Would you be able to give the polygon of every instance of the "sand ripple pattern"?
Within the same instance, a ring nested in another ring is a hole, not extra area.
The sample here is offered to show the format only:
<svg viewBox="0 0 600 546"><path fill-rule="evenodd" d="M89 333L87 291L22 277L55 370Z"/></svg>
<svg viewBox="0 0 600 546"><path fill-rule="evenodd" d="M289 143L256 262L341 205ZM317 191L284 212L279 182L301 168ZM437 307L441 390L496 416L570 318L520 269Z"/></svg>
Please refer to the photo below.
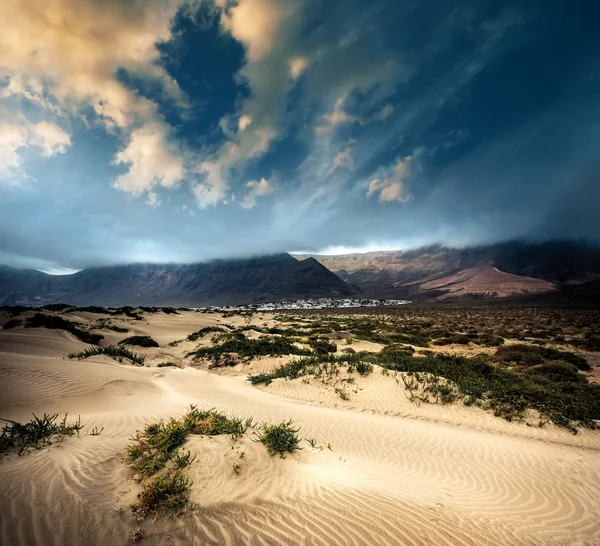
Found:
<svg viewBox="0 0 600 546"><path fill-rule="evenodd" d="M464 408L454 415L461 423L449 423L444 415L407 415L398 401L393 415L383 415L383 406L396 400L380 376L373 375L372 384L352 400L353 408L316 404L314 385L291 385L295 392L256 389L239 376L218 376L195 369L135 368L93 359L84 362L65 360L61 355L20 353L11 341L11 351L0 352L0 415L23 420L32 412L68 411L81 417L87 427L105 427L100 437L83 434L24 457L10 456L1 462L0 545L131 544L131 533L137 526L128 509L138 490L121 459L130 436L145 423L180 415L191 402L204 409L215 407L232 414L272 422L291 418L302 427L302 436L316 438L322 449L308 447L284 460L267 456L264 447L246 438L234 446L229 438L191 438L186 447L198 455L191 468L193 509L186 516L144 521L144 544L360 545L364 544L401 545L589 545L600 544L600 452L597 432L583 432L575 437L560 429L532 430L496 420L497 426ZM238 477L230 469L237 460L243 467Z"/></svg>

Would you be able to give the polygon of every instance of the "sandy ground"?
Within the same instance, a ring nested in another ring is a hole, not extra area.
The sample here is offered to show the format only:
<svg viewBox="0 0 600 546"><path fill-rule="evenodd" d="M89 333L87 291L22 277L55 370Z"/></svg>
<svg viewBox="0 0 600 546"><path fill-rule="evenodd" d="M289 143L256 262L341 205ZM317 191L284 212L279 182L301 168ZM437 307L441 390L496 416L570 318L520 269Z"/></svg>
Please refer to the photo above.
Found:
<svg viewBox="0 0 600 546"><path fill-rule="evenodd" d="M210 324L244 324L241 317L223 318L217 314L188 313L180 315L147 315L144 321L114 320L133 329L129 334L105 333L110 343L134 333L153 335L162 348L146 350L151 367L130 367L102 357L79 361L63 358L66 353L87 347L67 333L55 330L17 328L0 332L0 417L27 421L33 412L65 412L80 417L85 426L80 435L24 456L9 455L0 462L0 544L113 545L132 543L132 534L139 526L144 532L143 544L466 544L471 545L600 544L600 433L585 430L576 435L549 425L543 428L508 423L476 408L410 403L400 380L379 370L347 387L350 399L345 402L318 380L275 381L267 387L254 387L245 381L246 368L220 375L196 368L156 368L151 364L172 359L185 364L184 353L198 344L185 341L171 348L167 343L185 338L188 333ZM304 438L317 438L317 449L303 442L303 450L284 459L269 456L263 446L246 437L232 447L230 438L191 438L186 447L198 455L188 472L192 478L192 509L182 516L167 516L136 523L128 507L140 489L121 460L128 440L143 424L182 414L190 403L261 421L295 420ZM249 367L267 369L277 363L277 359L262 359ZM271 324L272 316L258 316L253 322ZM98 320L98 315L79 314L83 322ZM105 429L98 437L87 434L93 426ZM232 464L240 464L240 475L232 473Z"/></svg>

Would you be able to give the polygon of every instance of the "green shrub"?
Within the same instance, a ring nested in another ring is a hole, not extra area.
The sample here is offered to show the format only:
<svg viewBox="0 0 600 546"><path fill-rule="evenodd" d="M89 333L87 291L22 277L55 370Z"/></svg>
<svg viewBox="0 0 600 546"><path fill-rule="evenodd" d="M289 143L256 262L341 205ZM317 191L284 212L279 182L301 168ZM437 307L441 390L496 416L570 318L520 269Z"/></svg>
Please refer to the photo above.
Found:
<svg viewBox="0 0 600 546"><path fill-rule="evenodd" d="M209 347L202 347L189 353L188 356L194 356L198 358L206 357L211 358L224 353L235 353L241 357L270 356L276 356L293 354L300 355L311 355L311 350L299 348L286 338L278 337L273 338L263 337L256 339L250 339L240 333L230 334L223 343Z"/></svg>
<svg viewBox="0 0 600 546"><path fill-rule="evenodd" d="M53 437L60 441L63 437L76 435L83 428L79 418L74 424L67 424L67 414L65 414L62 420L57 422L58 414L49 415L45 413L41 418L33 414L33 418L29 422L22 424L11 420L1 419L9 424L4 426L0 437L0 453L4 454L11 450L15 450L20 455L27 452L31 449L40 449L50 444Z"/></svg>
<svg viewBox="0 0 600 546"><path fill-rule="evenodd" d="M132 505L132 511L140 520L150 513L158 514L162 509L172 509L180 511L187 505L189 498L189 490L192 484L191 480L185 476L181 470L173 470L153 477L144 485L136 503Z"/></svg>
<svg viewBox="0 0 600 546"><path fill-rule="evenodd" d="M131 508L141 520L149 513L157 514L164 509L182 509L186 506L191 482L183 473L183 469L191 464L196 457L191 457L190 451L183 451L179 449L186 440L189 434L216 435L231 434L233 439L245 433L252 424L252 419L244 420L228 416L213 409L201 411L192 405L187 413L180 419L173 418L166 422L161 421L148 425L141 431L137 431L127 448L127 461L131 469L146 481L136 503Z"/></svg>
<svg viewBox="0 0 600 546"><path fill-rule="evenodd" d="M568 362L574 365L580 370L589 371L591 368L586 359L571 352L567 351L562 351L551 348L522 344L515 344L497 348L496 357L505 362L514 362L519 365L529 366L541 364L547 361L560 360Z"/></svg>
<svg viewBox="0 0 600 546"><path fill-rule="evenodd" d="M106 346L102 347L98 346L91 347L81 352L68 354L68 358L72 359L76 358L80 360L99 355L106 355L121 362L125 359L130 360L133 365L143 366L145 359L145 355L137 353L134 353L122 345L116 346Z"/></svg>
<svg viewBox="0 0 600 546"><path fill-rule="evenodd" d="M393 370L403 372L426 372L446 379L456 386L460 396L485 401L487 407L493 409L495 414L510 420L521 418L527 408L535 409L558 425L574 430L577 423L593 428L597 425L595 421L600 419L600 385L591 384L582 376L583 381L572 381L572 375L561 366L562 371L557 374L556 367L552 366L540 375L551 376L555 381L545 381L541 385L535 374L513 371L490 365L482 360L442 354L434 354L423 357L402 356L384 361L379 360L379 364ZM372 358L380 359L381 353Z"/></svg>
<svg viewBox="0 0 600 546"><path fill-rule="evenodd" d="M162 367L179 367L176 363L170 362L162 362L158 364L157 367L161 368Z"/></svg>
<svg viewBox="0 0 600 546"><path fill-rule="evenodd" d="M195 341L209 333L218 332L227 332L227 330L221 327L215 326L209 326L201 329L188 335L187 338L188 341Z"/></svg>
<svg viewBox="0 0 600 546"><path fill-rule="evenodd" d="M273 455L278 454L281 458L285 458L285 453L294 453L299 449L300 439L298 435L299 429L295 429L292 425L292 420L275 425L264 424L261 430L257 434L257 440L266 446L269 454Z"/></svg>
<svg viewBox="0 0 600 546"><path fill-rule="evenodd" d="M327 341L311 339L309 341L309 345L313 351L315 355L326 355L329 353L334 353L338 350L336 344Z"/></svg>
<svg viewBox="0 0 600 546"><path fill-rule="evenodd" d="M355 367L357 372L362 376L370 375L373 371L373 364L372 364L368 362L360 361L358 362L357 362Z"/></svg>
<svg viewBox="0 0 600 546"><path fill-rule="evenodd" d="M138 335L134 336L131 336L119 342L119 345L131 345L138 346L146 348L155 347L159 347L159 345L151 336L145 336Z"/></svg>

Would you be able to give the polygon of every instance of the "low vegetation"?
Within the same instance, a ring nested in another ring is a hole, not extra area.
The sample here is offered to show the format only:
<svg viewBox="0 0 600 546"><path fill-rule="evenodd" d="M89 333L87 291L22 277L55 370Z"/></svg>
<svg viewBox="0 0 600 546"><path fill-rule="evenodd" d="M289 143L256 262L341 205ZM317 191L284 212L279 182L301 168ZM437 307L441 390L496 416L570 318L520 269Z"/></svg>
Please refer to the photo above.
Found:
<svg viewBox="0 0 600 546"><path fill-rule="evenodd" d="M504 362L511 362L518 365L531 366L541 364L545 362L558 360L567 362L572 364L580 370L587 371L591 369L585 358L568 351L563 351L551 348L522 344L514 344L498 348L495 356Z"/></svg>
<svg viewBox="0 0 600 546"><path fill-rule="evenodd" d="M68 354L68 358L81 360L98 355L106 355L116 360L121 363L125 360L129 360L133 365L140 366L144 365L145 359L145 355L133 352L124 346L119 345L117 346L97 346L91 347L82 352L72 353Z"/></svg>
<svg viewBox="0 0 600 546"><path fill-rule="evenodd" d="M100 334L91 333L83 328L82 326L76 323L57 316L41 313L37 313L32 317L27 319L26 327L29 328L41 327L49 329L59 329L67 331L74 335L78 339L86 343L93 344L97 344L105 337Z"/></svg>
<svg viewBox="0 0 600 546"><path fill-rule="evenodd" d="M216 361L221 360L224 356L234 354L240 357L252 358L258 356L303 355L308 355L312 354L310 350L301 348L295 345L289 340L283 337L268 337L264 336L258 339L250 339L241 333L235 333L226 335L221 343L208 347L201 347L189 353L188 356L193 356L196 358L206 358Z"/></svg>
<svg viewBox="0 0 600 546"><path fill-rule="evenodd" d="M203 328L188 335L187 338L188 341L196 341L200 338L208 334L217 332L222 333L229 331L219 326L209 326Z"/></svg>
<svg viewBox="0 0 600 546"><path fill-rule="evenodd" d="M285 458L286 453L294 454L299 449L300 439L298 434L300 430L293 427L293 423L291 420L286 422L282 422L276 425L270 425L265 423L257 432L257 441L265 445L270 455L279 454L280 458Z"/></svg>
<svg viewBox="0 0 600 546"><path fill-rule="evenodd" d="M469 358L439 353L416 356L409 351L399 348L378 353L333 355L298 359L280 366L269 373L250 375L247 379L254 384L267 384L277 378L295 379L304 376L313 376L332 385L343 400L348 396L340 380L332 381L343 366L349 374L356 370L362 376L372 372L374 363L386 370L405 373L404 382L409 398L415 401L433 401L445 404L461 399L468 405L475 403L508 420L522 419L526 410L536 410L543 419L574 431L578 425L595 428L600 420L600 385L592 384L577 369L586 369L588 362L574 354L535 346L510 346L517 348L507 352L508 347L501 347L487 362L484 357Z"/></svg>
<svg viewBox="0 0 600 546"><path fill-rule="evenodd" d="M118 345L130 345L144 347L144 348L159 347L159 344L152 337L148 336L137 335L135 336L131 336L120 341Z"/></svg>
<svg viewBox="0 0 600 546"><path fill-rule="evenodd" d="M10 319L3 325L3 329L7 330L8 329L16 328L22 324L22 322L20 319L12 318L14 319Z"/></svg>
<svg viewBox="0 0 600 546"><path fill-rule="evenodd" d="M71 424L67 424L67 414L60 420L58 420L59 414L54 414L50 415L45 413L41 418L34 414L32 419L26 423L21 423L11 420L1 419L7 423L3 428L0 437L0 454L5 454L13 450L20 455L28 452L33 449L40 449L52 443L52 441L62 441L65 437L69 437L79 433L83 426L79 419Z"/></svg>
<svg viewBox="0 0 600 546"><path fill-rule="evenodd" d="M138 431L127 448L127 461L131 469L138 475L138 479L144 482L142 490L138 496L138 500L131 508L140 520L150 513L156 514L165 509L174 509L180 511L185 507L188 501L191 482L182 471L194 461L190 452L180 449L190 434L214 436L219 435L231 435L233 440L245 433L252 424L252 419L244 420L228 416L213 409L202 411L192 405L187 413L181 418L147 425L143 431Z"/></svg>

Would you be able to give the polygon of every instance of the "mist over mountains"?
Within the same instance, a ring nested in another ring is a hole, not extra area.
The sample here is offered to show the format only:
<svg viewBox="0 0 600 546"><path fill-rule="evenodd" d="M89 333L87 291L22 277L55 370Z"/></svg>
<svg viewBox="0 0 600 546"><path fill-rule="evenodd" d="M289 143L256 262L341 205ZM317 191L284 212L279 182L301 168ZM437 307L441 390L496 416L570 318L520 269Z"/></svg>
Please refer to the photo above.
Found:
<svg viewBox="0 0 600 546"><path fill-rule="evenodd" d="M512 298L549 294L565 296L593 291L600 280L600 248L582 243L561 241L537 244L516 242L460 249L452 249L437 245L409 251L376 252L330 256L317 256L278 254L247 259L221 260L192 264L131 264L89 268L71 275L50 275L39 271L0 266L0 305L41 305L60 302L78 305L122 306L128 305L179 306L237 305L309 298L341 298L408 299L430 301Z"/></svg>

